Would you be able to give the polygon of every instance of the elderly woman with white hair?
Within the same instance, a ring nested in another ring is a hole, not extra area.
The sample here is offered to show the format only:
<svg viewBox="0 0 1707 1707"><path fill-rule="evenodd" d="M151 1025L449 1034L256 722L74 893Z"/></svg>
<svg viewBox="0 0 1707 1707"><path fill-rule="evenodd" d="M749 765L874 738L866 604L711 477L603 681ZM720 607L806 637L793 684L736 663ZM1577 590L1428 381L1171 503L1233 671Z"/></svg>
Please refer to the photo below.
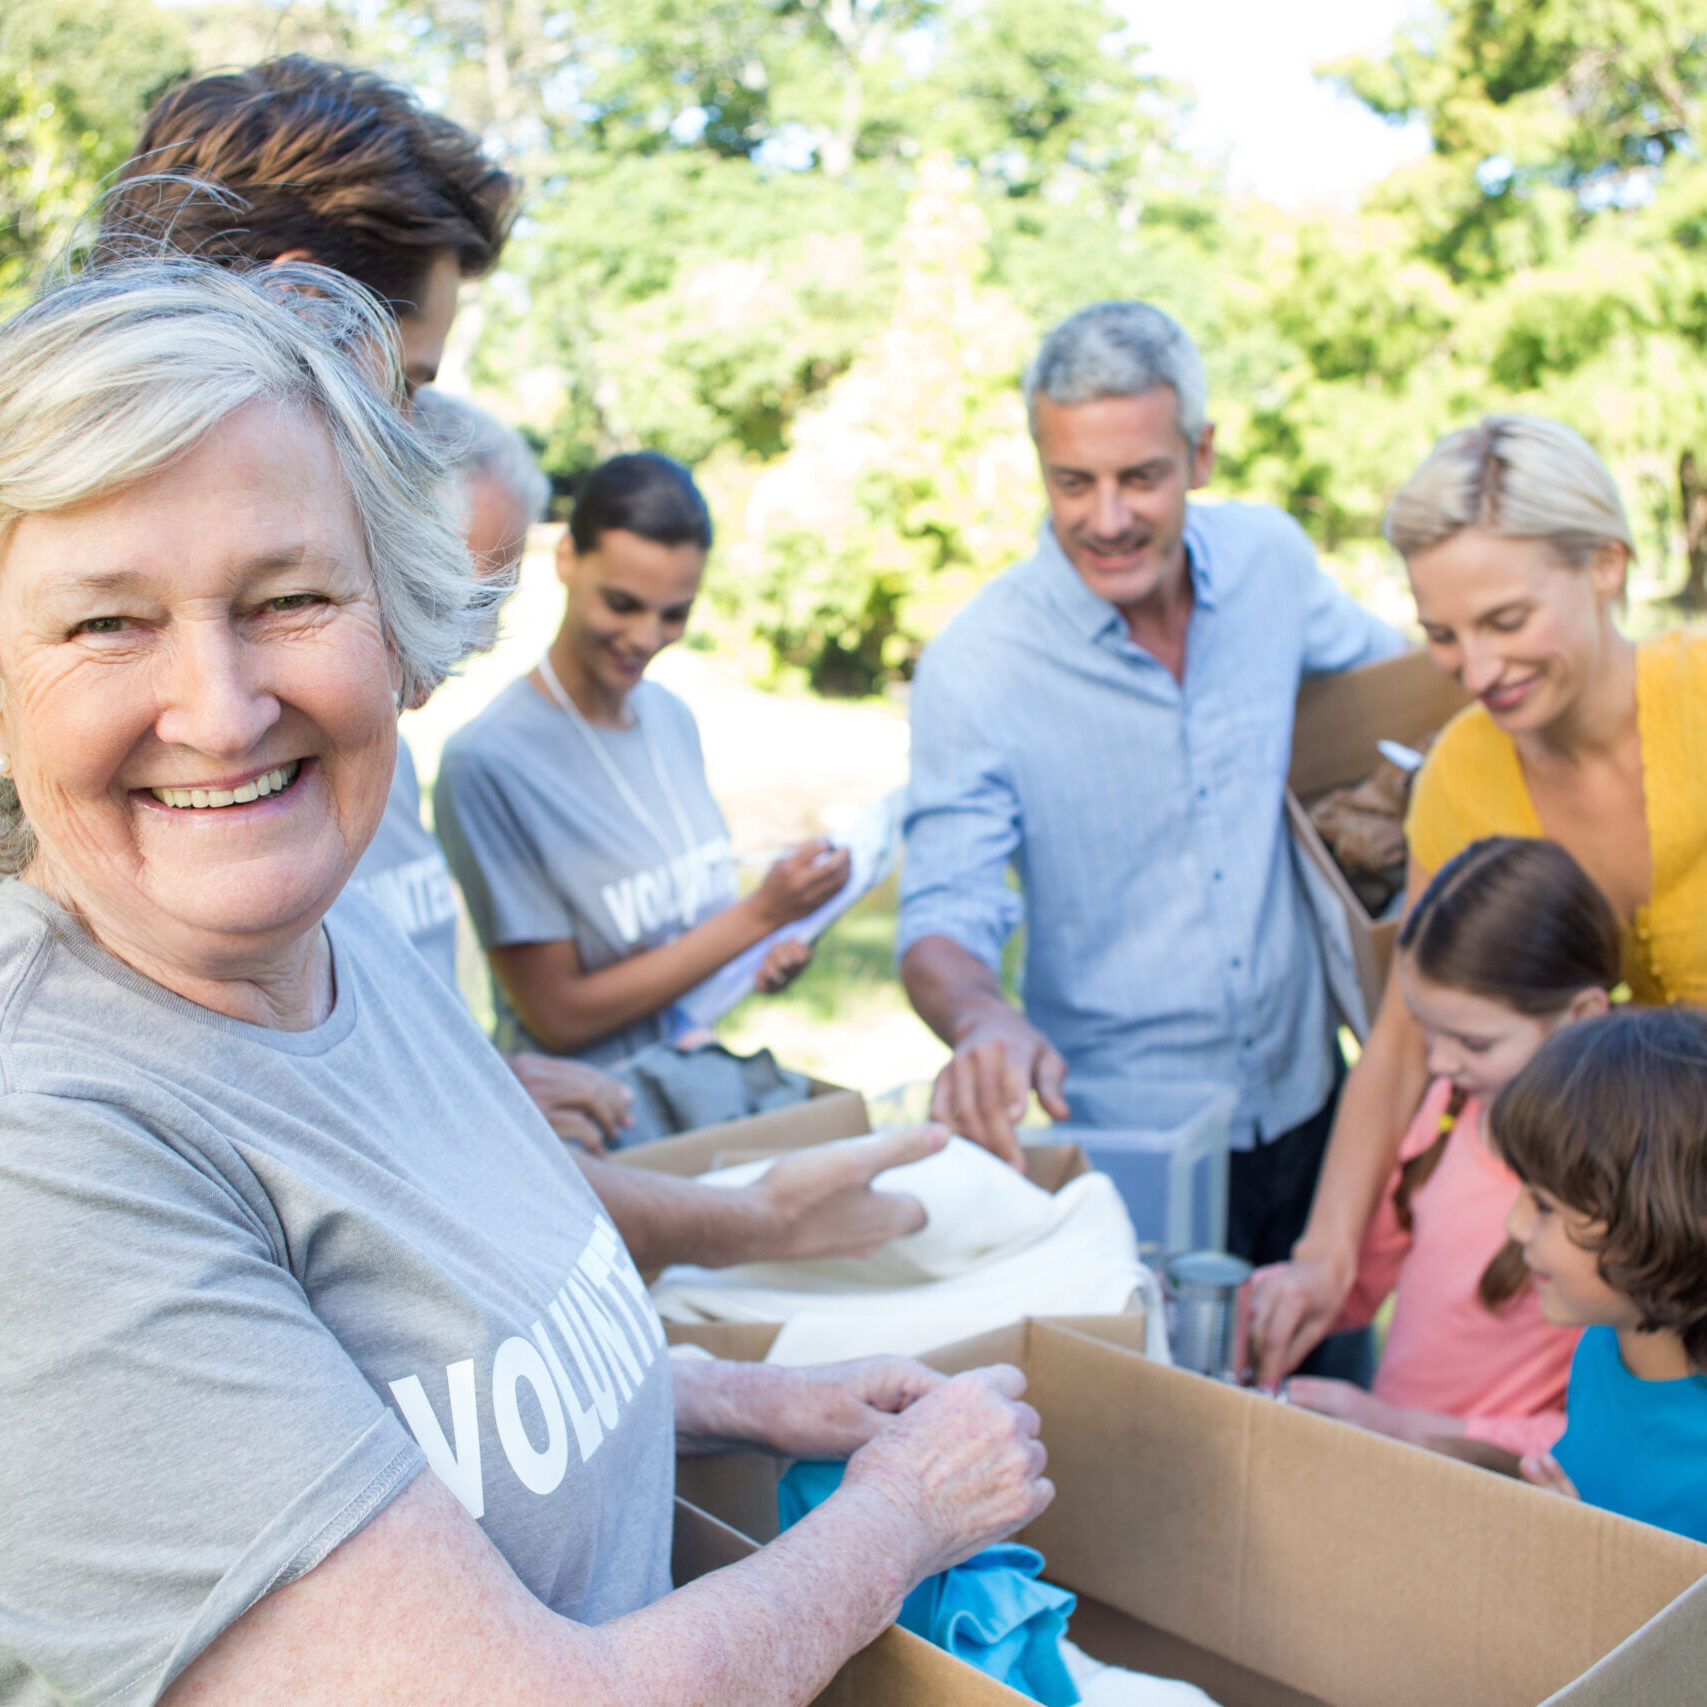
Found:
<svg viewBox="0 0 1707 1707"><path fill-rule="evenodd" d="M1435 661L1476 699L1442 732L1417 778L1406 826L1410 855L1406 911L1442 866L1471 843L1490 836L1546 837L1563 845L1605 892L1624 928L1624 973L1635 1002L1707 1002L1707 635L1674 633L1637 645L1620 633L1616 619L1635 545L1615 481L1597 454L1574 429L1545 417L1492 415L1441 440L1390 503L1383 531L1405 560L1421 626ZM1360 1241L1428 1077L1428 1042L1403 1000L1392 979L1364 1051L1346 1086L1308 1225L1289 1262L1257 1274L1254 1331L1262 1346L1260 1375L1274 1381L1293 1367L1334 1323L1352 1282Z"/></svg>
<svg viewBox="0 0 1707 1707"><path fill-rule="evenodd" d="M182 262L130 269L59 288L0 328L0 808L9 881L0 885L0 1492L0 1702L803 1702L889 1621L913 1582L1033 1517L1052 1494L1017 1372L995 1370L948 1382L900 1360L797 1373L709 1362L673 1369L631 1260L560 1144L463 1009L374 907L333 903L380 818L392 776L397 705L417 703L462 655L490 600L434 497L440 467L400 417L390 331L369 300L331 274L278 268L263 282ZM769 1549L672 1594L668 1576L672 1457L676 1445L752 1441L792 1455L853 1454L841 1492ZM461 1130L472 1107L487 1125L477 1145Z"/></svg>

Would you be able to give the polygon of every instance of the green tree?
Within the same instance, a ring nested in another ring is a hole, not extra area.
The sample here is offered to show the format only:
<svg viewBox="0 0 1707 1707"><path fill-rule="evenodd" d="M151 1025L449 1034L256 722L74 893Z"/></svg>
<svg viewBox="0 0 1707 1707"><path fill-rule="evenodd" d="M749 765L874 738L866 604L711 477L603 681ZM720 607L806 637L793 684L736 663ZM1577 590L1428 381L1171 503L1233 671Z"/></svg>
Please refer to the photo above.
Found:
<svg viewBox="0 0 1707 1707"><path fill-rule="evenodd" d="M40 265L64 252L97 198L102 182L127 156L152 96L190 69L189 39L175 21L146 0L9 0L0 13L0 304L23 289Z"/></svg>
<svg viewBox="0 0 1707 1707"><path fill-rule="evenodd" d="M1682 517L1674 480L1680 452L1707 442L1707 173L1701 150L1707 101L1707 8L1680 0L1445 0L1401 32L1389 56L1337 64L1329 73L1381 114L1426 125L1431 151L1378 185L1357 217L1298 222L1277 234L1252 313L1278 336L1272 362L1223 464L1236 485L1286 504L1327 547L1373 540L1386 498L1437 434L1494 407L1553 413L1582 429L1620 473L1646 557L1657 564L1679 547Z"/></svg>

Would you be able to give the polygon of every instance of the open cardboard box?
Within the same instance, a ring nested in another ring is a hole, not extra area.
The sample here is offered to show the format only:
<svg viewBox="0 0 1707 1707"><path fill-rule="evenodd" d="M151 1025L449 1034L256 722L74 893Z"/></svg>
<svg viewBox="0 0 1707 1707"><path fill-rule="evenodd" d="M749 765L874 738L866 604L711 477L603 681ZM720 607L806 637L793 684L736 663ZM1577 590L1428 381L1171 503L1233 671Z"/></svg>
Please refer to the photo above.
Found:
<svg viewBox="0 0 1707 1707"><path fill-rule="evenodd" d="M944 1349L927 1360L950 1372L1002 1360L1022 1367L1041 1418L1057 1500L1020 1538L1044 1552L1047 1577L1080 1596L1071 1635L1096 1658L1201 1684L1223 1707L1675 1707L1707 1699L1705 1546L1144 1358L1069 1325L1031 1321ZM764 1540L774 1533L775 1462L742 1454L682 1462L682 1489L695 1504ZM845 1699L971 1707L1020 1699L978 1673L936 1673L909 1696L849 1694Z"/></svg>
<svg viewBox="0 0 1707 1707"><path fill-rule="evenodd" d="M956 1707L968 1676L985 1691L976 1698L978 1707L1026 1707L1029 1698L972 1673L962 1663L905 1630L892 1628L847 1661L815 1703L815 1707ZM740 1560L756 1550L754 1541L680 1497L676 1500L672 1558L672 1581L678 1586Z"/></svg>
<svg viewBox="0 0 1707 1707"><path fill-rule="evenodd" d="M864 1098L857 1092L843 1088L791 1107L699 1129L673 1138L614 1152L610 1159L633 1167L690 1177L763 1155L778 1154L824 1142L863 1135L871 1130ZM1023 1145L1026 1177L1051 1194L1091 1169L1082 1150L1075 1144Z"/></svg>
<svg viewBox="0 0 1707 1707"><path fill-rule="evenodd" d="M1346 942L1325 944L1330 964L1330 984L1347 1023L1363 1039L1378 1009L1397 934L1398 920L1371 918L1308 818L1306 807L1331 789L1364 780L1378 765L1377 740L1386 739L1417 746L1436 733L1470 701L1462 687L1438 669L1424 652L1414 651L1369 666L1305 681L1297 697L1286 812L1314 906L1328 915L1327 926L1343 918ZM1348 947L1350 965L1335 964Z"/></svg>
<svg viewBox="0 0 1707 1707"><path fill-rule="evenodd" d="M832 1140L861 1136L870 1131L867 1108L859 1093L843 1090L790 1108L717 1125L615 1154L614 1159L635 1167L690 1177L724 1166ZM775 1338L780 1324L685 1324L665 1322L673 1344L691 1340L705 1345L721 1356L760 1360ZM1021 1146L1026 1176L1037 1187L1052 1194L1091 1169L1084 1152L1077 1144L1035 1144ZM1136 1305L1117 1316L1071 1318L1095 1331L1105 1322L1110 1339L1143 1350L1147 1313Z"/></svg>

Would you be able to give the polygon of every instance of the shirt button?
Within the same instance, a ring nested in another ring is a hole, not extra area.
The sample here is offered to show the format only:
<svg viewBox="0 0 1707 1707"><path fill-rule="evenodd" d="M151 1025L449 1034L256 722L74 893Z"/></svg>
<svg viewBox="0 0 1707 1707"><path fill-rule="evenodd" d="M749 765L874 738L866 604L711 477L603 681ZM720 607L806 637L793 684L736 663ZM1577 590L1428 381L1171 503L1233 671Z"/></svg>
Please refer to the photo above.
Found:
<svg viewBox="0 0 1707 1707"><path fill-rule="evenodd" d="M1201 800L1206 799L1208 795L1208 791L1206 786L1200 786L1197 790L1197 797Z"/></svg>
<svg viewBox="0 0 1707 1707"><path fill-rule="evenodd" d="M1242 965L1242 958L1236 957L1231 960L1230 964L1233 969L1239 969Z"/></svg>
<svg viewBox="0 0 1707 1707"><path fill-rule="evenodd" d="M1214 881L1218 882L1222 880L1223 875L1220 870L1213 871L1213 877Z"/></svg>

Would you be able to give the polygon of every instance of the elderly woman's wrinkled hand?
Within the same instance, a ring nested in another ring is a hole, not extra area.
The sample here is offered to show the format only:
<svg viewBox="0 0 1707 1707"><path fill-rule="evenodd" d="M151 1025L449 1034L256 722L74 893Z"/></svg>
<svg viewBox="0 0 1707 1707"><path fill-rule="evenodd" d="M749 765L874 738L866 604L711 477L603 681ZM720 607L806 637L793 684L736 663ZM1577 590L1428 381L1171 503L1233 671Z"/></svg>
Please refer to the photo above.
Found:
<svg viewBox="0 0 1707 1707"><path fill-rule="evenodd" d="M842 1488L881 1497L902 1518L902 1531L916 1550L912 1575L915 1582L958 1563L1031 1523L1052 1501L1055 1489L1044 1473L1047 1461L1036 1411L1023 1400L1025 1377L1013 1366L998 1365L955 1376L907 1407L850 1459Z"/></svg>
<svg viewBox="0 0 1707 1707"><path fill-rule="evenodd" d="M881 1429L947 1380L942 1374L910 1358L879 1356L789 1371L791 1383L769 1417L769 1447L790 1458L847 1458L867 1444Z"/></svg>

